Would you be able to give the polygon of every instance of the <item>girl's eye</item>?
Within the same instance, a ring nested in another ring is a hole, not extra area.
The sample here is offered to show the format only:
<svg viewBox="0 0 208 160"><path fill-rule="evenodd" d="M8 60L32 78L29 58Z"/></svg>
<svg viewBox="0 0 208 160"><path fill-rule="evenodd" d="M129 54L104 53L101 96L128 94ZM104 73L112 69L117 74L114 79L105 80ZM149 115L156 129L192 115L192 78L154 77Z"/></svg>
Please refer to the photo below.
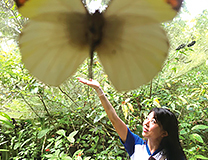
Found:
<svg viewBox="0 0 208 160"><path fill-rule="evenodd" d="M152 123L156 123L156 120L154 119L151 120Z"/></svg>

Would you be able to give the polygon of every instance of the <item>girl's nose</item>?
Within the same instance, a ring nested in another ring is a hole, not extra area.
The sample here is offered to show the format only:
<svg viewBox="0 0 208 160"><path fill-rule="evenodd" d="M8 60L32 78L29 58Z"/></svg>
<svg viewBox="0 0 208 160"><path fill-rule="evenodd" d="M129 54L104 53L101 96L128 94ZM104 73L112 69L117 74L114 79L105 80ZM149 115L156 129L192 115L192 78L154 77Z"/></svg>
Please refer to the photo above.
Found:
<svg viewBox="0 0 208 160"><path fill-rule="evenodd" d="M143 125L149 126L149 120L147 119L145 119L143 123Z"/></svg>

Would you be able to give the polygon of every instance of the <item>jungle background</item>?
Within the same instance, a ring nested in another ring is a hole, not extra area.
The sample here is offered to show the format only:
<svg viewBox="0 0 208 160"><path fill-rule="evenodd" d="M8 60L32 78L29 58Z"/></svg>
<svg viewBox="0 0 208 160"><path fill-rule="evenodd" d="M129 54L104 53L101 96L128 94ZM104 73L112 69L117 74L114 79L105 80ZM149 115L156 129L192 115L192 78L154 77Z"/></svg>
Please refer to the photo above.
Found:
<svg viewBox="0 0 208 160"><path fill-rule="evenodd" d="M74 76L70 78L63 84L59 87L53 87L43 84L28 73L21 61L21 57L18 46L18 37L24 24L29 20L19 14L13 1L11 0L1 0L0 3L0 159L5 160L49 159L74 160L88 160L105 159L128 160L129 158L105 113L94 90L78 82L77 77L82 77L87 78L88 74L88 60L85 61L78 69ZM157 107L163 107L168 108L175 113L179 121L180 140L186 155L189 160L193 160L208 159L208 10L205 10L193 17L188 19L183 17L190 14L185 1L180 13L172 21L161 24L168 34L170 42L169 56L164 64L161 72L150 82L134 91L118 93L111 84L99 61L96 57L93 65L94 79L98 80L103 88L109 100L112 104L121 118L133 132L141 136L142 130L142 123L145 117L152 108ZM102 6L104 6L109 2L102 0ZM90 4L90 0L85 3Z"/></svg>

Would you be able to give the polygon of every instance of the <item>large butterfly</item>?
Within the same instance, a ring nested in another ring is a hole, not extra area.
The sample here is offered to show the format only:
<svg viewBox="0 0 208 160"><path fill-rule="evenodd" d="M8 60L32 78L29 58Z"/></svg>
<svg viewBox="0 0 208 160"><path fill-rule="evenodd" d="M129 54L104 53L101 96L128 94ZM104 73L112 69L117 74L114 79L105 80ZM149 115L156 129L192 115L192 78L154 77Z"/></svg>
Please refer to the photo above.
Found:
<svg viewBox="0 0 208 160"><path fill-rule="evenodd" d="M169 45L167 37L160 23L172 19L178 12L182 4L182 0L112 0L106 10L101 13L97 10L91 15L80 0L15 0L20 13L24 16L29 18L29 22L25 25L19 38L19 45L22 56L22 60L29 72L45 83L54 86L58 86L74 73L77 69L90 54L92 62L94 52L96 51L106 73L114 86L118 91L122 91L135 89L151 80L160 70L162 65L166 58L168 53Z"/></svg>

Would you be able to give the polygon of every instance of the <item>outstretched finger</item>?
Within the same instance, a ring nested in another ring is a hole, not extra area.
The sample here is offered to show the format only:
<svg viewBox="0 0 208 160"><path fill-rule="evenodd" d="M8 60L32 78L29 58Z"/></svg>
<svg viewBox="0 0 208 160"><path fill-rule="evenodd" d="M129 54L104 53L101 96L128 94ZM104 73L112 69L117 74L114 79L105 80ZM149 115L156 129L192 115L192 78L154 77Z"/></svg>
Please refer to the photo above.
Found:
<svg viewBox="0 0 208 160"><path fill-rule="evenodd" d="M88 80L87 80L83 78L78 77L76 78L80 81L78 82L81 82L85 84L87 84Z"/></svg>

